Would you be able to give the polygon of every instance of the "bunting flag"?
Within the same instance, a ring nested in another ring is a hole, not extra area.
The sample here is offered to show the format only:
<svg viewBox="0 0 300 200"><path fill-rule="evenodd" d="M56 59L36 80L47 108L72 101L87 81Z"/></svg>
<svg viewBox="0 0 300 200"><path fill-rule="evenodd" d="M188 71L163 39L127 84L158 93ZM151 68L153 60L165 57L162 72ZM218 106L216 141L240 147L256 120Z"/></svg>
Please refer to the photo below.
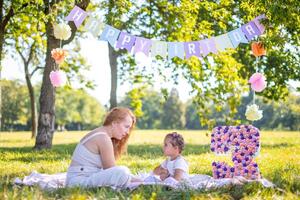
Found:
<svg viewBox="0 0 300 200"><path fill-rule="evenodd" d="M130 53L131 51L133 46L136 39L136 37L128 34L129 33L122 32L121 33L117 42L116 48L121 48L119 49L123 48L127 49Z"/></svg>
<svg viewBox="0 0 300 200"><path fill-rule="evenodd" d="M192 56L201 57L200 52L200 43L198 42L185 42L184 45L184 49L186 54L186 58L188 59Z"/></svg>
<svg viewBox="0 0 300 200"><path fill-rule="evenodd" d="M117 29L111 26L107 25L106 25L103 32L102 33L100 37L100 40L108 41L111 45L113 47L115 47L115 44L117 40L120 33L120 30Z"/></svg>
<svg viewBox="0 0 300 200"><path fill-rule="evenodd" d="M216 44L217 50L222 51L223 51L227 48L233 48L233 45L228 35L229 34L223 34L214 38Z"/></svg>
<svg viewBox="0 0 300 200"><path fill-rule="evenodd" d="M76 27L78 28L82 23L87 16L87 13L82 9L77 6L75 6L66 18L67 21L74 21Z"/></svg>
<svg viewBox="0 0 300 200"><path fill-rule="evenodd" d="M84 28L93 34L93 36L98 38L100 34L100 39L109 42L112 47L120 49L127 49L127 51L136 54L140 52L147 56L151 55L153 57L159 55L163 58L168 58L170 60L175 57L183 59L188 59L193 56L199 57L205 57L211 53L215 54L224 51L228 48L236 48L241 43L248 43L256 37L259 36L265 32L265 26L260 21L266 18L264 14L257 17L251 21L241 26L241 27L224 34L214 37L198 41L182 42L173 42L157 41L141 37L137 37L128 33L119 30L109 25L105 24L101 21L91 16L89 16ZM79 7L75 6L66 18L69 21L74 21L77 28L82 24L83 20L87 17L87 13Z"/></svg>
<svg viewBox="0 0 300 200"><path fill-rule="evenodd" d="M85 25L84 29L92 33L94 37L98 37L98 36L103 29L105 25L105 24L93 17L89 17L88 20Z"/></svg>
<svg viewBox="0 0 300 200"><path fill-rule="evenodd" d="M229 32L228 35L234 48L235 48L241 43L249 43L247 39L242 31L242 29L240 28L237 29Z"/></svg>
<svg viewBox="0 0 300 200"><path fill-rule="evenodd" d="M159 55L164 58L166 58L167 54L166 55L167 51L167 42L157 41L153 41L152 43L151 52L151 56L153 57L157 57L155 56Z"/></svg>
<svg viewBox="0 0 300 200"><path fill-rule="evenodd" d="M266 19L266 17L263 13L263 15L261 15L257 17L253 20L258 29L259 29L261 35L262 34L263 34L265 30L265 29L264 25L260 23L261 18L262 19Z"/></svg>
<svg viewBox="0 0 300 200"><path fill-rule="evenodd" d="M246 24L241 27L243 32L245 33L245 35L249 41L253 39L255 36L259 36L260 35L260 31L259 30L253 21L250 21L250 22Z"/></svg>
<svg viewBox="0 0 300 200"><path fill-rule="evenodd" d="M148 56L150 51L150 49L152 45L152 41L150 39L146 39L141 37L136 37L136 39L134 49L134 53L142 52L146 55Z"/></svg>
<svg viewBox="0 0 300 200"><path fill-rule="evenodd" d="M168 59L170 60L175 57L177 57L183 59L184 59L184 46L182 42L169 42L168 45Z"/></svg>
<svg viewBox="0 0 300 200"><path fill-rule="evenodd" d="M200 52L203 56L204 57L206 56L211 52L215 54L217 53L217 50L216 45L213 39L214 38L202 40L198 43L200 43Z"/></svg>

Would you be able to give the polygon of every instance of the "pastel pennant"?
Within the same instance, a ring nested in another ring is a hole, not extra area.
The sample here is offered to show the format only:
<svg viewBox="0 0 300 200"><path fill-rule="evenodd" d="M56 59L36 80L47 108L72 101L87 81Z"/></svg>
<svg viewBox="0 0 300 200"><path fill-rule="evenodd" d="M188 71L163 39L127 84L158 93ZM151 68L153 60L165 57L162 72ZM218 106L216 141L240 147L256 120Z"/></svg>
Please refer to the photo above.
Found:
<svg viewBox="0 0 300 200"><path fill-rule="evenodd" d="M167 51L167 42L157 41L152 41L151 54L152 57L156 57L154 56L159 55L163 57L164 58L166 57Z"/></svg>
<svg viewBox="0 0 300 200"><path fill-rule="evenodd" d="M67 21L74 21L76 27L78 28L82 23L85 18L86 18L87 14L84 10L77 6L75 6L66 18Z"/></svg>
<svg viewBox="0 0 300 200"><path fill-rule="evenodd" d="M113 47L115 47L115 44L118 37L120 33L120 30L117 29L111 26L107 25L106 25L103 32L102 33L100 37L100 40L108 41L111 45Z"/></svg>
<svg viewBox="0 0 300 200"><path fill-rule="evenodd" d="M134 53L136 54L138 52L142 52L146 55L149 56L149 52L152 44L152 41L150 39L146 39L141 37L136 37L136 39L134 49Z"/></svg>
<svg viewBox="0 0 300 200"><path fill-rule="evenodd" d="M127 49L130 53L136 39L136 37L129 34L125 32L121 32L121 33L118 39L116 46L116 48L121 48L119 49L123 48Z"/></svg>
<svg viewBox="0 0 300 200"><path fill-rule="evenodd" d="M186 56L186 59L188 59L192 56L201 57L200 52L200 43L198 41L194 41L192 42L184 42L184 48Z"/></svg>
<svg viewBox="0 0 300 200"><path fill-rule="evenodd" d="M229 32L228 35L234 48L235 48L241 43L249 43L243 32L241 28L237 28L239 29L236 29L232 31Z"/></svg>
<svg viewBox="0 0 300 200"><path fill-rule="evenodd" d="M220 35L214 38L216 45L217 50L222 51L223 51L227 48L233 48L233 44L231 42L230 37L229 39L228 34L224 34Z"/></svg>
<svg viewBox="0 0 300 200"><path fill-rule="evenodd" d="M262 24L260 22L261 19L265 19L266 18L265 14L263 14L257 17L253 20L258 29L259 29L261 35L262 34L263 34L265 30L265 26Z"/></svg>
<svg viewBox="0 0 300 200"><path fill-rule="evenodd" d="M204 57L208 55L211 52L215 54L217 53L217 50L215 42L213 38L209 38L211 39L207 39L199 41L200 47L200 52Z"/></svg>
<svg viewBox="0 0 300 200"><path fill-rule="evenodd" d="M177 56L178 57L182 59L184 59L184 44L181 42L168 42L168 59L171 60L172 58Z"/></svg>
<svg viewBox="0 0 300 200"><path fill-rule="evenodd" d="M254 37L259 35L261 34L259 30L253 21L250 21L250 22L242 26L241 28L245 35L249 41L253 39Z"/></svg>
<svg viewBox="0 0 300 200"><path fill-rule="evenodd" d="M98 37L100 33L103 29L105 25L105 24L100 21L100 20L93 17L88 17L88 19L86 23L84 29L92 33L94 37Z"/></svg>

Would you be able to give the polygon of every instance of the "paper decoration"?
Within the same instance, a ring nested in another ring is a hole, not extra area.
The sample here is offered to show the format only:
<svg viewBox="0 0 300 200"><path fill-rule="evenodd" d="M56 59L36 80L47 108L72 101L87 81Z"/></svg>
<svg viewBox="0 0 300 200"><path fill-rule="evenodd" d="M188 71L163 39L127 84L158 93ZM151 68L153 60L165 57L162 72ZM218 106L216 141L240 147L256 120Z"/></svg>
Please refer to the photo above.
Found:
<svg viewBox="0 0 300 200"><path fill-rule="evenodd" d="M242 29L240 28L237 29L229 32L228 35L231 41L234 48L235 48L241 43L249 43L247 39L242 31Z"/></svg>
<svg viewBox="0 0 300 200"><path fill-rule="evenodd" d="M245 113L246 119L252 121L260 120L263 116L263 113L262 115L263 111L258 109L260 108L255 104L251 104L253 105L248 105Z"/></svg>
<svg viewBox="0 0 300 200"><path fill-rule="evenodd" d="M262 43L260 42L253 42L251 45L251 49L254 56L258 57L261 56L266 55L266 50L264 48Z"/></svg>
<svg viewBox="0 0 300 200"><path fill-rule="evenodd" d="M233 45L228 35L229 34L225 34L218 36L214 38L216 45L217 50L222 51L223 51L227 48L233 48Z"/></svg>
<svg viewBox="0 0 300 200"><path fill-rule="evenodd" d="M266 88L267 84L266 79L264 75L260 73L254 73L250 78L248 82L251 84L251 88L256 92L260 92L264 90Z"/></svg>
<svg viewBox="0 0 300 200"><path fill-rule="evenodd" d="M231 178L235 176L242 176L248 179L252 179L252 180L261 178L258 166L254 161L254 157L258 154L260 147L260 135L259 130L255 127L251 125L242 125L238 126L219 126L214 128L211 135L211 151L216 153L218 155L229 153L231 154L232 161L234 165L231 166L224 162L212 162L213 177L217 179L224 178Z"/></svg>
<svg viewBox="0 0 300 200"><path fill-rule="evenodd" d="M66 50L58 48L57 48L55 50L54 48L51 52L51 55L54 60L55 60L56 64L61 64L64 60L67 55L68 54Z"/></svg>
<svg viewBox="0 0 300 200"><path fill-rule="evenodd" d="M87 13L82 9L77 6L75 6L66 18L67 21L73 21L76 27L78 28L82 23L87 16Z"/></svg>
<svg viewBox="0 0 300 200"><path fill-rule="evenodd" d="M188 59L193 56L199 57L204 57L211 53L215 54L219 51L223 51L227 48L236 48L241 43L247 43L257 36L261 35L265 30L264 25L260 23L260 20L266 18L265 15L261 15L239 28L219 36L197 41L185 42L171 42L157 41L135 36L121 31L109 25L105 25L103 32L100 36L100 40L108 41L112 47L119 48L124 48L133 53L143 52L148 57L151 50L151 57L158 55L164 58L168 57L169 60L175 57L184 58ZM66 18L67 20L74 21L77 28L83 21L87 17L87 13L79 7L75 6ZM84 28L89 31L97 38L103 28L104 24L91 16L90 15Z"/></svg>
<svg viewBox="0 0 300 200"><path fill-rule="evenodd" d="M115 47L115 44L117 40L120 33L120 30L117 29L111 26L107 25L106 25L103 32L100 37L100 40L108 41L111 45L113 47Z"/></svg>
<svg viewBox="0 0 300 200"><path fill-rule="evenodd" d="M244 32L246 37L249 41L253 39L255 36L259 36L260 34L260 33L259 29L258 29L253 21L250 21L250 22L246 24L241 27L242 31Z"/></svg>
<svg viewBox="0 0 300 200"><path fill-rule="evenodd" d="M134 49L134 53L142 52L146 55L148 56L150 51L151 45L152 47L152 42L151 40L139 37L136 37L136 39Z"/></svg>
<svg viewBox="0 0 300 200"><path fill-rule="evenodd" d="M71 34L71 29L69 25L64 23L59 23L61 24L55 24L53 28L54 30L54 37L57 39L62 40L66 40L70 38Z"/></svg>
<svg viewBox="0 0 300 200"><path fill-rule="evenodd" d="M136 39L136 37L124 32L121 32L121 33L117 42L116 47L117 48L121 48L119 49L123 48L127 49L130 53Z"/></svg>
<svg viewBox="0 0 300 200"><path fill-rule="evenodd" d="M58 87L63 86L66 84L67 79L66 74L62 71L59 70L55 71L51 71L49 76L50 78L51 83L54 87Z"/></svg>
<svg viewBox="0 0 300 200"><path fill-rule="evenodd" d="M184 59L184 46L182 42L169 42L168 45L168 59L170 60L175 57L177 57L183 59Z"/></svg>
<svg viewBox="0 0 300 200"><path fill-rule="evenodd" d="M192 56L201 57L200 52L200 43L198 42L185 42L184 44L184 48L186 56L186 59L188 59Z"/></svg>
<svg viewBox="0 0 300 200"><path fill-rule="evenodd" d="M204 57L206 56L211 52L215 54L217 53L217 50L215 42L213 38L209 39L202 40L198 43L200 43L200 52L203 56Z"/></svg>
<svg viewBox="0 0 300 200"><path fill-rule="evenodd" d="M261 19L266 19L266 17L263 13L263 15L261 15L257 17L253 20L258 29L259 29L261 35L262 34L263 34L265 30L265 26L262 24L260 22Z"/></svg>
<svg viewBox="0 0 300 200"><path fill-rule="evenodd" d="M93 17L89 17L87 22L86 23L84 29L92 33L94 37L98 37L100 34L100 33L104 28L105 24L100 21L97 19Z"/></svg>
<svg viewBox="0 0 300 200"><path fill-rule="evenodd" d="M161 57L166 58L167 54L166 55L167 51L167 42L157 41L152 41L151 54L152 57L155 57L156 55L160 55Z"/></svg>

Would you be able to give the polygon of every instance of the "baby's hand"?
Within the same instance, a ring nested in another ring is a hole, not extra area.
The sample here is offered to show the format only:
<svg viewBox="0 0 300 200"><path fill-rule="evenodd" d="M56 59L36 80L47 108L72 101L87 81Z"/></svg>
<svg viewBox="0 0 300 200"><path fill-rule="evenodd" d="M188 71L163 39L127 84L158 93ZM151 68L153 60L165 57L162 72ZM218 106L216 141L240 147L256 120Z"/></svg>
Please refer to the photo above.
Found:
<svg viewBox="0 0 300 200"><path fill-rule="evenodd" d="M163 181L164 180L168 177L169 177L169 174L167 169L162 169L164 170L161 170L159 175L161 180Z"/></svg>

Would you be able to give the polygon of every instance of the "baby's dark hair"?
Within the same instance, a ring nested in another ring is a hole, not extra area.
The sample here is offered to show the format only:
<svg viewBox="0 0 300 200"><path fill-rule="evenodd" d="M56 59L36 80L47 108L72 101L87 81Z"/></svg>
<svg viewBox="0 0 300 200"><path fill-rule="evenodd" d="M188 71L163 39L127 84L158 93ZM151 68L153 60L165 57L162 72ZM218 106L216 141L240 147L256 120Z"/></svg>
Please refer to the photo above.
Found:
<svg viewBox="0 0 300 200"><path fill-rule="evenodd" d="M179 148L179 152L180 154L183 150L185 145L184 140L181 134L180 134L176 132L171 132L173 133L170 133L166 135L164 140L169 139L170 139L170 143L171 143L173 147L177 147L176 146Z"/></svg>

